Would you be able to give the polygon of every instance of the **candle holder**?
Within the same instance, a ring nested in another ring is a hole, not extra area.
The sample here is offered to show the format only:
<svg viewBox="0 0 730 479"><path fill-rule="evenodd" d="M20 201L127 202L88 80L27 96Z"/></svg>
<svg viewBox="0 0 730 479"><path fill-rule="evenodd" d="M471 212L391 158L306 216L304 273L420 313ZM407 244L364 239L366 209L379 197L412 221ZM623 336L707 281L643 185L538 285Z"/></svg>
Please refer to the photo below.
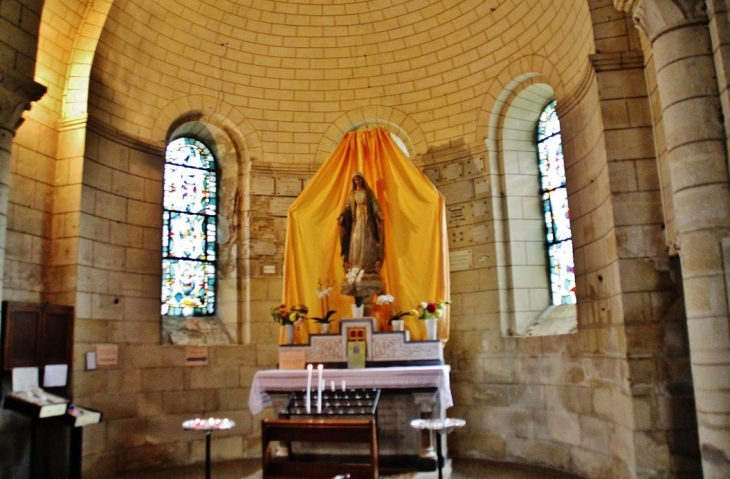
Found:
<svg viewBox="0 0 730 479"><path fill-rule="evenodd" d="M353 389L344 391L322 391L322 407L320 413L315 406L308 413L305 406L306 402L306 390L291 392L285 406L280 414L289 417L300 417L304 416L319 417L324 417L336 415L370 416L376 416L381 389ZM313 404L317 394L316 390L310 390L310 400Z"/></svg>

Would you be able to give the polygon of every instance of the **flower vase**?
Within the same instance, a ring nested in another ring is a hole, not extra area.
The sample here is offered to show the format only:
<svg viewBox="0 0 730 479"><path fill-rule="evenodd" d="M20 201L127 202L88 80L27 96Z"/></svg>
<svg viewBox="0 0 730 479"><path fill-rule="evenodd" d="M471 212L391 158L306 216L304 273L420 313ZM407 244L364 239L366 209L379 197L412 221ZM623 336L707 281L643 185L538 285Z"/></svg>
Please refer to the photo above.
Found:
<svg viewBox="0 0 730 479"><path fill-rule="evenodd" d="M363 318L364 310L364 305L362 305L358 306L354 304L352 305L351 306L352 314L352 318Z"/></svg>
<svg viewBox="0 0 730 479"><path fill-rule="evenodd" d="M329 334L330 326L330 324L328 323L320 323L320 333L323 334Z"/></svg>
<svg viewBox="0 0 730 479"><path fill-rule="evenodd" d="M392 330L395 331L404 331L404 320L400 319L401 320L392 320L391 322Z"/></svg>
<svg viewBox="0 0 730 479"><path fill-rule="evenodd" d="M292 324L285 324L284 326L283 324L285 340L283 344L289 345L293 344L294 336L294 325Z"/></svg>
<svg viewBox="0 0 730 479"><path fill-rule="evenodd" d="M424 319L425 322L427 337L428 340L437 340L437 319L435 318Z"/></svg>

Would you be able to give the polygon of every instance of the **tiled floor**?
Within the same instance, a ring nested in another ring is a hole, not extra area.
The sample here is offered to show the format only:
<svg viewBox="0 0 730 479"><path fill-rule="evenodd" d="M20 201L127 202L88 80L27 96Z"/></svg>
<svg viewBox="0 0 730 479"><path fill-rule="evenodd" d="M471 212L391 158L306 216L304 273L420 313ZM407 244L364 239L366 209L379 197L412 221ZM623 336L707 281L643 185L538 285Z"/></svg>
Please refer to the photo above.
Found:
<svg viewBox="0 0 730 479"><path fill-rule="evenodd" d="M453 472L448 469L444 470L444 479L550 479L576 479L576 476L565 473L520 465L468 459L453 459ZM261 479L260 459L255 459L212 464L212 479ZM199 479L204 477L204 464L159 470L150 470L129 472L116 477L120 478L149 479ZM437 472L411 473L381 476L382 479L437 479Z"/></svg>

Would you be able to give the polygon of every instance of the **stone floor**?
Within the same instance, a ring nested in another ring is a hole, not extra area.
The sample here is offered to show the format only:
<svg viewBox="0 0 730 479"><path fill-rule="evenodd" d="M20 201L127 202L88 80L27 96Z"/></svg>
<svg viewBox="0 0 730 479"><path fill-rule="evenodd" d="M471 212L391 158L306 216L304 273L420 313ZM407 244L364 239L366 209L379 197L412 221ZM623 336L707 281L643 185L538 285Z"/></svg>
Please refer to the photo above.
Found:
<svg viewBox="0 0 730 479"><path fill-rule="evenodd" d="M448 468L444 470L444 479L537 479L577 479L577 476L552 470L521 465L469 459L453 459L453 471ZM260 459L250 459L246 460L212 464L211 475L215 479L261 479ZM204 464L158 470L132 471L116 477L118 478L151 479L198 479L204 477ZM437 472L424 473L422 472L380 476L384 479L437 479Z"/></svg>

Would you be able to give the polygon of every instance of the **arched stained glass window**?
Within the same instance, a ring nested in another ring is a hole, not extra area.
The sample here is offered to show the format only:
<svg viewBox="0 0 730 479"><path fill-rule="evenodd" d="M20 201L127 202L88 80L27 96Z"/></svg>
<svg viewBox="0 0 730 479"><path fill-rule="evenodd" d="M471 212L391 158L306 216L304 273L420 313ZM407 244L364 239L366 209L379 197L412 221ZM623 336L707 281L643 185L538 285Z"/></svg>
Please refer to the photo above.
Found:
<svg viewBox="0 0 730 479"><path fill-rule="evenodd" d="M574 264L570 218L559 119L555 109L556 101L551 101L541 113L537 126L537 142L541 195L547 242L549 271L551 286L552 304L576 304Z"/></svg>
<svg viewBox="0 0 730 479"><path fill-rule="evenodd" d="M203 143L193 138L183 137L170 142L166 150L166 159L164 175L164 188L162 242L162 298L161 314L171 316L207 316L215 313L216 291L216 251L217 179L215 158Z"/></svg>

